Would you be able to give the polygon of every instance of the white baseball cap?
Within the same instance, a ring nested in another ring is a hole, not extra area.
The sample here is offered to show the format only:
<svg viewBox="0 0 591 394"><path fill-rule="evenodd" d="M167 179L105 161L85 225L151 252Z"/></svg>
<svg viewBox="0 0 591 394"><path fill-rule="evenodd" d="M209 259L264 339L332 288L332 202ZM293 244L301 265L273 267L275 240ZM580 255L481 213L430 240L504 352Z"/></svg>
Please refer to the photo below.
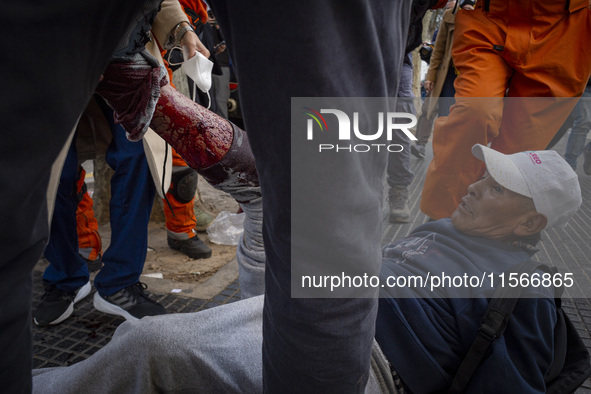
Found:
<svg viewBox="0 0 591 394"><path fill-rule="evenodd" d="M564 227L582 204L581 191L577 175L566 161L555 151L550 150L538 151L528 151L507 155L501 153L480 144L476 144L472 148L473 155L480 160L484 161L488 172L494 180L504 187L516 193L532 198L536 211L545 215L548 220L546 229L556 226Z"/></svg>

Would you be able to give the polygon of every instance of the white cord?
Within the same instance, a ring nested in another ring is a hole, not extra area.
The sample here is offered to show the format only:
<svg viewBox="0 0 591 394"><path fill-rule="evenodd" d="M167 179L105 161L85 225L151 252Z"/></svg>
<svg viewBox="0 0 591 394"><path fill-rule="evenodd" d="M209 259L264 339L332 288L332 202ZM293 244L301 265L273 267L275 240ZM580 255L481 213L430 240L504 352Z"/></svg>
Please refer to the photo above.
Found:
<svg viewBox="0 0 591 394"><path fill-rule="evenodd" d="M192 100L195 101L196 95L196 91L198 88L195 82L192 79L193 83L193 87ZM207 92L205 92L207 95L208 100L208 104L206 108L207 109L209 110L211 106L211 98L208 90Z"/></svg>

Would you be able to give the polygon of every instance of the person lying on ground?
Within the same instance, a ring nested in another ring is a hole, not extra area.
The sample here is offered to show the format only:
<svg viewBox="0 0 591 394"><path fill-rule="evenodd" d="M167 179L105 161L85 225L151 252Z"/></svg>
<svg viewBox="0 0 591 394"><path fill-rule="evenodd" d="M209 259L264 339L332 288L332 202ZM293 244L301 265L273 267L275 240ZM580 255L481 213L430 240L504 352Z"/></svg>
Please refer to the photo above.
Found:
<svg viewBox="0 0 591 394"><path fill-rule="evenodd" d="M402 286L402 278L453 275L490 278L533 256L542 229L565 225L583 203L577 177L570 166L554 151L532 151L505 155L478 144L472 148L473 155L485 162L487 171L482 179L472 184L451 218L425 223L414 230L408 237L395 241L384 248L380 284L380 298L370 374L366 392L433 392L448 389L455 373L477 333L480 320L496 285L487 282L480 286ZM262 331L263 295L196 313L149 317L136 322L126 322L118 328L109 344L89 358L71 366L34 370L34 391L46 393L135 392L202 392L249 393L262 392ZM470 381L467 392L544 392L553 360L556 313L552 288L526 288L530 294L518 302L504 335L493 342L490 353ZM346 327L326 327L327 331L348 329Z"/></svg>

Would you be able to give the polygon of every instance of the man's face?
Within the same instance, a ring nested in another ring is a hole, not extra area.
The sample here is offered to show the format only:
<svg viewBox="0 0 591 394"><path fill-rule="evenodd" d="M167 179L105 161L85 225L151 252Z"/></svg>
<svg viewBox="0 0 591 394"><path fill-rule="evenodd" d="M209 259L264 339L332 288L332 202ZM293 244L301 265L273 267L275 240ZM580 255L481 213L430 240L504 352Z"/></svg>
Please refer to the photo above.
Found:
<svg viewBox="0 0 591 394"><path fill-rule="evenodd" d="M469 186L467 195L463 197L461 202L451 217L452 223L456 229L468 235L478 236L505 241L510 241L515 238L514 231L527 215L535 210L531 199L511 191L498 184L489 174L485 173L483 178Z"/></svg>

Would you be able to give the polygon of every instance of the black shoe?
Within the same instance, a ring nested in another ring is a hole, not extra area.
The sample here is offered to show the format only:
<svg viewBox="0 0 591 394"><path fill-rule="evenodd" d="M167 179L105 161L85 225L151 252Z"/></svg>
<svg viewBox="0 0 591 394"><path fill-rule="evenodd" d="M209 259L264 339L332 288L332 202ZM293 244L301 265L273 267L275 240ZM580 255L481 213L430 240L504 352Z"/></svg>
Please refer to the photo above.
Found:
<svg viewBox="0 0 591 394"><path fill-rule="evenodd" d="M212 250L201 240L195 235L194 237L184 240L175 240L169 236L167 239L169 247L173 249L181 252L193 259L198 259L209 258L212 254Z"/></svg>
<svg viewBox="0 0 591 394"><path fill-rule="evenodd" d="M35 313L34 322L36 325L44 327L58 324L62 322L72 315L74 308L74 304L86 297L91 292L91 285L89 281L75 292L69 293L59 290L55 285L49 285L45 286L45 291Z"/></svg>
<svg viewBox="0 0 591 394"><path fill-rule="evenodd" d="M138 282L133 285L127 287L109 296L102 296L96 291L93 302L96 309L105 313L121 316L128 320L137 320L147 316L163 315L167 313L164 307L160 304L150 299L144 291L148 286L142 282Z"/></svg>
<svg viewBox="0 0 591 394"><path fill-rule="evenodd" d="M413 144L411 147L411 153L416 157L420 159L424 158L425 156L425 145L419 144Z"/></svg>

